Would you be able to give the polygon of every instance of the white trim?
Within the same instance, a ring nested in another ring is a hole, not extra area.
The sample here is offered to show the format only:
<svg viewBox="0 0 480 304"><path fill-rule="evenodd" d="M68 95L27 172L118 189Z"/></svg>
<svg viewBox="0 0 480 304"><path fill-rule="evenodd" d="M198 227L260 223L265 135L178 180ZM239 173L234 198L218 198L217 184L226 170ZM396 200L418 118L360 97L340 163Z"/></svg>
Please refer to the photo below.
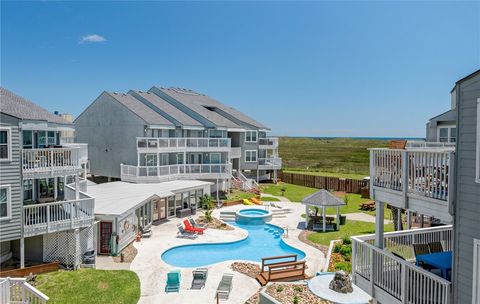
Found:
<svg viewBox="0 0 480 304"><path fill-rule="evenodd" d="M4 189L3 188L7 189L7 216L3 217L0 217L0 221L9 220L10 220L12 216L11 205L12 201L11 200L11 185L9 184L5 185L0 185L0 189Z"/></svg>
<svg viewBox="0 0 480 304"><path fill-rule="evenodd" d="M227 128L227 131L230 132L245 132L246 130L247 129L239 128Z"/></svg>
<svg viewBox="0 0 480 304"><path fill-rule="evenodd" d="M480 304L480 287L479 289L480 283L480 240L478 239L474 239L473 242L474 246L473 251L473 269L472 290L472 304Z"/></svg>
<svg viewBox="0 0 480 304"><path fill-rule="evenodd" d="M7 140L8 154L8 158L0 158L0 162L11 162L12 160L12 128L10 127L0 127L0 131L7 131Z"/></svg>
<svg viewBox="0 0 480 304"><path fill-rule="evenodd" d="M251 143L258 142L258 131L256 130L246 130L245 133L245 142L247 143ZM249 133L251 133L255 132L256 136L255 134L255 140L247 140L247 133L251 132Z"/></svg>
<svg viewBox="0 0 480 304"><path fill-rule="evenodd" d="M147 129L164 129L173 130L171 129L175 130L176 128L175 126L165 125L147 125Z"/></svg>
<svg viewBox="0 0 480 304"><path fill-rule="evenodd" d="M245 150L245 163L254 163L258 162L258 151L256 150ZM250 152L255 152L255 161L247 161L247 153Z"/></svg>
<svg viewBox="0 0 480 304"><path fill-rule="evenodd" d="M476 138L476 177L475 181L480 184L480 98L478 98L477 101L477 119Z"/></svg>

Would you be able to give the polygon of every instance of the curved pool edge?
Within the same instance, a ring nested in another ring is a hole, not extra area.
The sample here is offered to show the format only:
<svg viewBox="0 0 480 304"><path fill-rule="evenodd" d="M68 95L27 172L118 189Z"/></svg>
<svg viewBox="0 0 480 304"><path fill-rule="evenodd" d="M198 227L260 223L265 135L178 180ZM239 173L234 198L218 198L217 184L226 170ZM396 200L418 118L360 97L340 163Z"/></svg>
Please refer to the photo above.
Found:
<svg viewBox="0 0 480 304"><path fill-rule="evenodd" d="M234 226L228 225L236 229L240 229L246 232L246 236L240 239L234 241L222 242L206 242L191 244L187 244L177 245L169 248L165 250L160 253L160 258L162 262L170 266L178 268L189 269L211 266L219 264L230 261L237 261L260 264L260 262L249 260L238 259L226 260L220 262L198 266L192 267L185 267L173 265L167 262L163 259L163 255L167 252L178 248L190 246L195 246L229 244L239 243L239 242L243 241L249 237L248 231L238 226ZM283 238L281 238L281 242L290 247L304 254L304 258L299 260L306 260L308 254L303 250L298 248L285 242ZM280 229L285 230L283 228L277 225L269 223L265 223L265 225L270 225ZM229 222L224 222L227 223Z"/></svg>

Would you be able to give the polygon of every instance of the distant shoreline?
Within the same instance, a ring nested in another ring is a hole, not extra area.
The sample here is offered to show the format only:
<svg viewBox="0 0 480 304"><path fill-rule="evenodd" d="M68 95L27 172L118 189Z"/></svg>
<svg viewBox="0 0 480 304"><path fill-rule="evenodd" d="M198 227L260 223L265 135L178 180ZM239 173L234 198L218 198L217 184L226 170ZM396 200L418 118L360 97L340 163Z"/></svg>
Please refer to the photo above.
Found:
<svg viewBox="0 0 480 304"><path fill-rule="evenodd" d="M279 137L297 138L301 138L322 139L345 139L366 140L382 140L386 141L391 140L417 140L424 141L425 139L426 138L414 137L358 137L338 136L281 136Z"/></svg>

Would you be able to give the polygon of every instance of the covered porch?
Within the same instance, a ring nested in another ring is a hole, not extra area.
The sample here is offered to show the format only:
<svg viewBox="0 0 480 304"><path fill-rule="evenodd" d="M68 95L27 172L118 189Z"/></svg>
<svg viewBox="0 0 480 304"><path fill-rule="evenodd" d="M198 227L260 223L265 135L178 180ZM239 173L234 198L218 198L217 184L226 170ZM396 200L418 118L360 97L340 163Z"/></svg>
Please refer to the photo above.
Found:
<svg viewBox="0 0 480 304"><path fill-rule="evenodd" d="M340 220L340 213L339 208L345 205L343 201L332 193L324 189L319 191L306 197L302 200L302 204L305 205L306 210L305 214L306 224L306 229L311 229L315 231L320 231L324 232L331 231L335 231L339 230ZM330 208L336 208L336 217L328 216L326 214L326 208ZM319 217L318 210L321 209L321 214ZM312 213L312 206L315 210L315 213Z"/></svg>

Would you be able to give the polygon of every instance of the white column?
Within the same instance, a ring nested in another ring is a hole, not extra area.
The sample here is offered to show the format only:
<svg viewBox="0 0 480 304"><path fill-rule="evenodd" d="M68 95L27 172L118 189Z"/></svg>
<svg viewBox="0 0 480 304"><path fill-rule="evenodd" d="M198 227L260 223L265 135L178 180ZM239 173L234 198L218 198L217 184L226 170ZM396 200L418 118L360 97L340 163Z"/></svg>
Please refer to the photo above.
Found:
<svg viewBox="0 0 480 304"><path fill-rule="evenodd" d="M337 205L336 210L336 217L337 229L335 230L339 230L340 222L340 217L339 208Z"/></svg>
<svg viewBox="0 0 480 304"><path fill-rule="evenodd" d="M323 232L326 232L326 212L325 207L322 207L322 211L323 225Z"/></svg>
<svg viewBox="0 0 480 304"><path fill-rule="evenodd" d="M75 176L75 199L78 200L79 198L79 177L77 173Z"/></svg>
<svg viewBox="0 0 480 304"><path fill-rule="evenodd" d="M384 248L384 202L376 201L376 220L375 241L375 246L379 248Z"/></svg>
<svg viewBox="0 0 480 304"><path fill-rule="evenodd" d="M410 210L407 210L406 213L407 230L410 230L411 228L411 215Z"/></svg>
<svg viewBox="0 0 480 304"><path fill-rule="evenodd" d="M309 228L308 227L308 222L310 217L309 216L309 209L310 211L309 205L306 205L305 208L305 215L306 213L305 218L306 224L305 229Z"/></svg>
<svg viewBox="0 0 480 304"><path fill-rule="evenodd" d="M54 178L54 199L56 202L57 198L58 188L58 183L57 181L58 177L54 177L53 180Z"/></svg>
<svg viewBox="0 0 480 304"><path fill-rule="evenodd" d="M25 257L24 238L22 238L24 237L20 238L20 266L22 269L25 268Z"/></svg>

